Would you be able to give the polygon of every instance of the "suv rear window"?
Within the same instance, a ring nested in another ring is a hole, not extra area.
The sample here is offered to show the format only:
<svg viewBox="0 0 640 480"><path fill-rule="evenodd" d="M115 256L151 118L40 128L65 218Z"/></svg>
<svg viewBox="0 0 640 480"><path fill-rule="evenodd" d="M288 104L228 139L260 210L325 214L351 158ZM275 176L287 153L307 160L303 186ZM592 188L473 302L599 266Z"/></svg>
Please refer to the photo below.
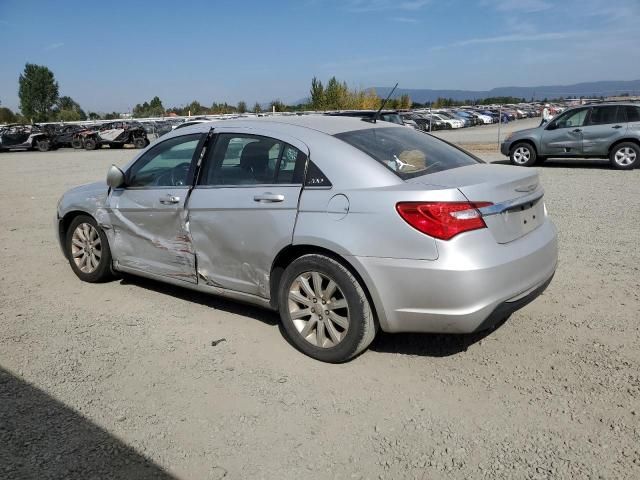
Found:
<svg viewBox="0 0 640 480"><path fill-rule="evenodd" d="M335 136L372 157L404 180L415 177L459 167L476 164L482 162L463 151L427 134L409 128L391 127L389 128L373 128L340 133Z"/></svg>

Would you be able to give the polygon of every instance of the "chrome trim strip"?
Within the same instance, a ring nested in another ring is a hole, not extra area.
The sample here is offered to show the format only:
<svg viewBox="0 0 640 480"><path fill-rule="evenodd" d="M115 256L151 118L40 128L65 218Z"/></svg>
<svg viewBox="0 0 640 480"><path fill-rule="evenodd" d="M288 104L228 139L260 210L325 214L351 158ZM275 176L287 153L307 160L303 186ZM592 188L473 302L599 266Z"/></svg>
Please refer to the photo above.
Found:
<svg viewBox="0 0 640 480"><path fill-rule="evenodd" d="M541 189L531 194L520 197L499 203L480 208L477 210L484 216L496 215L508 210L522 205L528 203L537 201L544 196L544 190Z"/></svg>

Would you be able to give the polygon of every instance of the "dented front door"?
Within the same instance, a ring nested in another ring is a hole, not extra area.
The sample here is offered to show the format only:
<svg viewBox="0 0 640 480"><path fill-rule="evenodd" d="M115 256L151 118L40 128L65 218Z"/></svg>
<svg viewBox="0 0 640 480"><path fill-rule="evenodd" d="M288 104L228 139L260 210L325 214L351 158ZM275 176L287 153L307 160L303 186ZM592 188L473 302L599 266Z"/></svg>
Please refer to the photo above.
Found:
<svg viewBox="0 0 640 480"><path fill-rule="evenodd" d="M132 270L195 283L195 256L192 244L185 205L192 183L195 159L203 136L198 134L175 137L158 143L133 164L126 174L126 187L113 190L108 198L111 229L110 244L114 261L119 269Z"/></svg>

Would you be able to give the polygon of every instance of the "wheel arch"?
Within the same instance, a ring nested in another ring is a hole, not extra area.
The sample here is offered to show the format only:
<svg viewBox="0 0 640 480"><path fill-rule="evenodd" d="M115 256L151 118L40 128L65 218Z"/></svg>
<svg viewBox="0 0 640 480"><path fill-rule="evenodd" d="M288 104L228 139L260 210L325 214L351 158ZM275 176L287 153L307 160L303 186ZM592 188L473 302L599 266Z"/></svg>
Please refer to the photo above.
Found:
<svg viewBox="0 0 640 480"><path fill-rule="evenodd" d="M539 154L539 150L537 145L536 145L535 141L529 138L522 138L524 139L519 139L512 141L509 151L510 154L518 144L523 143L529 144L534 150L537 156Z"/></svg>
<svg viewBox="0 0 640 480"><path fill-rule="evenodd" d="M65 213L63 217L59 218L58 225L58 235L60 244L62 248L63 253L67 258L67 252L65 246L66 235L69 227L75 218L81 215L86 215L94 219L98 223L94 215L89 212L82 210L75 209Z"/></svg>
<svg viewBox="0 0 640 480"><path fill-rule="evenodd" d="M633 143L639 147L640 149L640 140L636 138L630 137L628 138L624 138L617 140L611 144L611 145L608 150L608 156L610 156L615 147L622 143Z"/></svg>
<svg viewBox="0 0 640 480"><path fill-rule="evenodd" d="M270 296L270 302L272 307L278 311L278 292L283 273L287 266L296 259L304 255L311 254L319 254L324 255L338 262L346 268L360 283L366 295L372 310L376 327L381 325L386 325L386 319L383 307L376 289L367 275L345 257L327 248L311 244L290 244L285 247L276 255L271 268L269 280Z"/></svg>

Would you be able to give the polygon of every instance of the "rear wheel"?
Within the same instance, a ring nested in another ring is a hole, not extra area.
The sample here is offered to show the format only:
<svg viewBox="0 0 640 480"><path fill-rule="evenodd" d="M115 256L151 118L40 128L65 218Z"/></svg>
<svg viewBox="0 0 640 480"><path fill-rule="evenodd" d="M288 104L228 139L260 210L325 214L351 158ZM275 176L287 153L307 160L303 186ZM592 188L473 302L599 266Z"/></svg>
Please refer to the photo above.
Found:
<svg viewBox="0 0 640 480"><path fill-rule="evenodd" d="M136 137L134 140L133 145L134 143L135 148L141 149L146 147L147 144L146 143L144 138L140 137Z"/></svg>
<svg viewBox="0 0 640 480"><path fill-rule="evenodd" d="M98 145L96 140L93 138L86 138L84 141L84 148L87 150L94 150L96 149Z"/></svg>
<svg viewBox="0 0 640 480"><path fill-rule="evenodd" d="M512 148L510 152L510 160L513 165L522 166L527 166L525 167L533 166L536 162L536 152L532 145L528 143L524 143L516 143Z"/></svg>
<svg viewBox="0 0 640 480"><path fill-rule="evenodd" d="M291 263L284 272L280 286L279 297L279 308L283 327L289 340L300 350L311 357L324 362L337 363L345 362L365 350L375 337L376 328L372 312L366 295L358 280L341 264L335 260L323 255L312 254L302 256Z"/></svg>
<svg viewBox="0 0 640 480"><path fill-rule="evenodd" d="M38 150L41 152L45 152L49 151L51 147L50 143L48 139L40 139L42 140L38 140L36 145Z"/></svg>
<svg viewBox="0 0 640 480"><path fill-rule="evenodd" d="M73 219L66 233L66 253L71 267L74 272L81 280L92 283L105 281L111 278L111 256L107 238L103 231L98 227L97 223L92 217L85 215L79 215Z"/></svg>
<svg viewBox="0 0 640 480"><path fill-rule="evenodd" d="M634 143L629 142L617 144L610 152L610 162L613 168L625 170L630 170L637 166L640 158L640 147Z"/></svg>
<svg viewBox="0 0 640 480"><path fill-rule="evenodd" d="M76 149L80 149L83 148L83 143L81 138L73 138L71 142L71 144L72 148Z"/></svg>

